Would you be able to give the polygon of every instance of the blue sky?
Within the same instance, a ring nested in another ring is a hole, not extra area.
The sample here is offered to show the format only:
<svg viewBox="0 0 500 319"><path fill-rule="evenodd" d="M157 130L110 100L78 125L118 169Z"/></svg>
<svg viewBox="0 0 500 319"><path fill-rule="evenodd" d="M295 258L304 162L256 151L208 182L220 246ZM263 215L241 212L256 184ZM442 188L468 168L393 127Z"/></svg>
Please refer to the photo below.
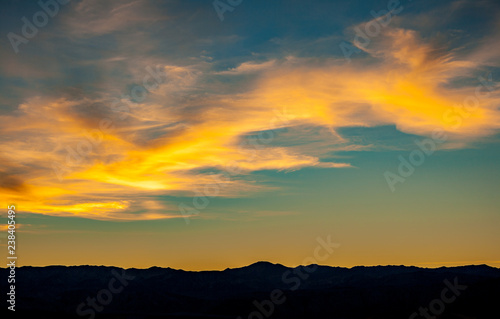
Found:
<svg viewBox="0 0 500 319"><path fill-rule="evenodd" d="M389 264L432 266L486 263L498 267L499 179L499 26L500 3L493 1L255 1L242 1L221 14L212 1L112 1L82 0L63 3L46 0L48 15L37 2L3 1L0 23L0 135L0 183L4 205L17 204L20 238L25 254L22 262L27 265L72 264L102 264L129 267L167 266L188 269L221 269L245 265L262 259L296 266L311 254L317 237L329 235L342 245L326 264L343 266ZM25 23L38 25L36 34L30 35Z"/></svg>

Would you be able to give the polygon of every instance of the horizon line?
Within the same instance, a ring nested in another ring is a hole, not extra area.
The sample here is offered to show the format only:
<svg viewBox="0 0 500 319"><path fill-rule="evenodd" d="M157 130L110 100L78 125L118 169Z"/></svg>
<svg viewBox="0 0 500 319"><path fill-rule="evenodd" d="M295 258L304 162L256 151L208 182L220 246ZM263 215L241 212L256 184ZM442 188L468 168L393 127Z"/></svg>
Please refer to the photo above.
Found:
<svg viewBox="0 0 500 319"><path fill-rule="evenodd" d="M480 261L467 264L463 264L452 262L446 262L438 263L434 262L424 263L418 263L422 265L439 264L439 266L431 267L427 267L415 265L399 264L358 265L347 267L349 266L341 266L318 264L299 265L293 266L287 266L280 263L275 263L268 261L257 261L249 264L233 268L229 267L217 269L208 269L188 270L180 268L174 268L167 266L159 266L153 265L147 268L137 267L125 267L113 265L82 264L76 265L64 265L60 264L40 265L28 265L16 266L16 268L30 267L35 268L58 267L102 267L113 268L128 269L147 270L153 268L169 269L190 272L224 271L226 270L239 269L244 268L261 263L274 265L275 266L280 266L291 269L301 267L308 267L314 265L324 267L350 269L361 267L402 267L426 269L453 268L475 266L485 266L496 269L500 269L500 267L498 267L491 265L492 261ZM442 264L456 264L458 265L447 266ZM500 261L494 261L493 264L500 264ZM0 269L7 269L10 267L0 267Z"/></svg>

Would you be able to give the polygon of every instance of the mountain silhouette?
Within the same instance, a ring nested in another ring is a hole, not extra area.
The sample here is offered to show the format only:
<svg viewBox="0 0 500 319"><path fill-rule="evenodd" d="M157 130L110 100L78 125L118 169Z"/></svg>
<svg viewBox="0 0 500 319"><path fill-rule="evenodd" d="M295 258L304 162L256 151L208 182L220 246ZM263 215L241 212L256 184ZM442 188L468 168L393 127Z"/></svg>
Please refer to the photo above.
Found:
<svg viewBox="0 0 500 319"><path fill-rule="evenodd" d="M404 266L382 266L345 268L315 265L299 266L294 268L267 262L259 262L240 268L230 268L220 271L186 271L169 268L129 269L101 266L75 266L21 267L16 270L16 315L43 318L236 318L371 318L410 318L414 312L413 319L426 317L419 314L420 308L427 308L430 315L440 319L453 318L496 318L498 313L496 305L500 297L500 269L482 265L430 269ZM8 291L9 287L6 280L0 282L1 291ZM2 278L8 278L8 269L2 268L0 272Z"/></svg>

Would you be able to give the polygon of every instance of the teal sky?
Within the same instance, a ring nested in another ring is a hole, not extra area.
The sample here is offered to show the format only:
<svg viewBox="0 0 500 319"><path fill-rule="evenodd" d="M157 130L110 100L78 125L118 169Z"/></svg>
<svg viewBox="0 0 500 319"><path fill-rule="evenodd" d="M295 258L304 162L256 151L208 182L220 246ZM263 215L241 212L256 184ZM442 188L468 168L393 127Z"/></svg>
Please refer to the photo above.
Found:
<svg viewBox="0 0 500 319"><path fill-rule="evenodd" d="M53 1L48 15L37 2L3 1L0 21L0 183L4 218L9 204L16 204L19 264L24 265L108 265L145 268L157 266L194 270L234 268L262 260L293 266L313 260L318 238L329 238L340 245L328 258L317 263L350 267L358 265L413 265L431 267L471 264L500 265L500 200L497 195L500 184L499 33L500 4L495 1L271 1L244 1L228 8L227 1L114 1L80 0L63 4ZM36 35L26 34L25 22L38 24ZM413 170L408 176L401 172L401 158ZM427 154L417 144L423 141L433 149ZM1 235L0 244L6 247L6 236ZM37 14L47 22L33 21Z"/></svg>

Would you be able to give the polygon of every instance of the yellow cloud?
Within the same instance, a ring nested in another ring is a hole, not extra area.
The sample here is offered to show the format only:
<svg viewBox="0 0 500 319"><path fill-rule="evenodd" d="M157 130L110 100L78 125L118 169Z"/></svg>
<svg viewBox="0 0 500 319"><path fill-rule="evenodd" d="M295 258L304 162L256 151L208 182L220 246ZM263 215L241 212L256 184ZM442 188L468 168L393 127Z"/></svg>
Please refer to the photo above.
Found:
<svg viewBox="0 0 500 319"><path fill-rule="evenodd" d="M306 59L295 58L259 64L245 63L228 73L261 72L248 91L231 95L214 95L167 108L159 101L167 100L173 89L166 84L158 89L153 102L131 105L129 114L109 112L109 102L102 100L31 99L19 107L19 115L0 117L4 133L11 137L2 141L3 158L7 159L7 170L23 182L15 184L12 175L6 184L6 202L15 202L25 211L42 214L116 220L156 219L182 217L174 206L154 201L155 196L199 192L208 185L218 185L217 196L235 196L244 192L266 189L247 181L240 176L259 170L294 170L306 167L340 168L351 167L349 163L323 162L320 157L296 148L271 145L276 128L300 126L320 126L329 128L333 136L337 136L336 129L348 126L374 126L392 124L404 132L428 136L436 127L447 132L454 143L490 134L499 127L498 96L482 87L478 96L476 87L454 87L450 84L459 77L470 76L470 67L478 66L473 62L462 61L452 55L423 42L414 31L391 29L366 51L377 59L368 63L365 59L348 64L331 61L313 62ZM464 107L464 103L472 101L471 96L479 100L473 111ZM189 86L202 85L196 75L189 78ZM169 66L171 72L185 74L188 69ZM260 134L253 147L245 136ZM200 173L204 169L215 169L221 171L214 175ZM113 125L114 129L102 130L103 119ZM93 106L87 113L79 108ZM54 166L63 173L56 176Z"/></svg>

